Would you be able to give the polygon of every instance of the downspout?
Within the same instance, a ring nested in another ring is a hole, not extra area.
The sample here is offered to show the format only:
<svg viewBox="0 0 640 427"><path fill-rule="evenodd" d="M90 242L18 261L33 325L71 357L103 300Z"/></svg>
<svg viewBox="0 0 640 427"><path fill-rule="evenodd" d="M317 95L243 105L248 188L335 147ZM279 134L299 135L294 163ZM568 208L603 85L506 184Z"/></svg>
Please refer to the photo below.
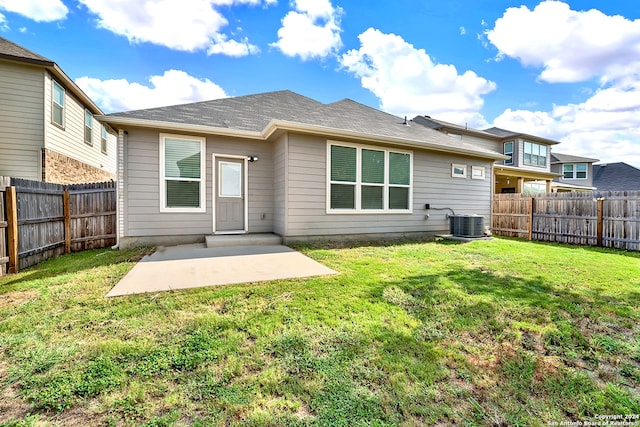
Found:
<svg viewBox="0 0 640 427"><path fill-rule="evenodd" d="M116 185L116 244L111 249L120 249L120 239L124 233L124 166L124 149L126 142L127 132L119 128L116 148L116 160L117 164Z"/></svg>

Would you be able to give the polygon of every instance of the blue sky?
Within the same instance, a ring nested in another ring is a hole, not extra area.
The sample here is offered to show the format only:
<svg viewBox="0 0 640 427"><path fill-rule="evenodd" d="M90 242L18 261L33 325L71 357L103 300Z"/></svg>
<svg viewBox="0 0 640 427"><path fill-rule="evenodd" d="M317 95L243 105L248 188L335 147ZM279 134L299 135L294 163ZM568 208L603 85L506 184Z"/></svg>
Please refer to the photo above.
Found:
<svg viewBox="0 0 640 427"><path fill-rule="evenodd" d="M401 116L427 115L476 128L495 126L561 141L553 151L598 158L605 162L623 161L640 168L640 10L635 1L581 1L455 0L443 1L267 0L0 0L0 35L55 61L106 113L285 89L289 89L326 103L346 98Z"/></svg>

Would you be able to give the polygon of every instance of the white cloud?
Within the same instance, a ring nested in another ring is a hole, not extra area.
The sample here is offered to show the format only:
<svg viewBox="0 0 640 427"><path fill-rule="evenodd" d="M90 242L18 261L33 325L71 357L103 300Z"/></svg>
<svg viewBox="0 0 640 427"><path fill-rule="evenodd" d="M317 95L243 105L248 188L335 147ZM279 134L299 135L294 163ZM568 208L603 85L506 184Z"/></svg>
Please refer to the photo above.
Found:
<svg viewBox="0 0 640 427"><path fill-rule="evenodd" d="M168 70L162 75L154 75L149 78L150 86L145 85L123 79L102 80L88 77L81 77L75 80L76 84L106 112L122 111L139 109L201 101L226 97L225 91L215 83L207 79L199 79L179 70Z"/></svg>
<svg viewBox="0 0 640 427"><path fill-rule="evenodd" d="M298 56L303 60L314 58L322 58L335 53L342 47L340 20L343 10L339 7L334 8L329 0L294 0L293 5L296 10L289 11L282 21L282 26L278 31L278 41L269 45L277 48L287 56Z"/></svg>
<svg viewBox="0 0 640 427"><path fill-rule="evenodd" d="M487 39L499 50L498 58L506 56L517 59L525 66L543 67L539 79L549 82L574 82L583 81L599 76L602 82L614 81L630 75L640 75L640 20L630 20L621 16L608 16L598 10L580 11L571 10L570 6L564 2L547 0L539 4L532 10L525 6L509 8L495 23L494 28L486 32Z"/></svg>
<svg viewBox="0 0 640 427"><path fill-rule="evenodd" d="M61 0L0 0L0 10L17 13L37 22L51 22L65 19L69 11ZM1 26L1 18L0 23Z"/></svg>
<svg viewBox="0 0 640 427"><path fill-rule="evenodd" d="M460 36L461 35L466 35L466 28L464 26L460 26L459 29Z"/></svg>
<svg viewBox="0 0 640 427"><path fill-rule="evenodd" d="M7 31L9 30L9 26L7 24L5 16L1 13L0 14L0 31Z"/></svg>
<svg viewBox="0 0 640 427"><path fill-rule="evenodd" d="M129 0L78 0L93 14L98 17L97 22L98 26L119 35L126 36L130 43L140 43L147 42L177 50L192 52L199 50L206 50L208 54L221 54L238 57L259 52L257 46L251 45L245 37L242 41L231 40L220 31L228 25L228 20L215 8L222 6L230 7L242 4L253 5L260 5L262 0L143 0L133 2ZM265 4L272 4L273 0L268 0Z"/></svg>
<svg viewBox="0 0 640 427"><path fill-rule="evenodd" d="M555 105L550 112L521 110L507 110L494 120L494 125L502 128L544 137L563 142L554 151L597 158L605 162L626 162L640 168L640 82L624 87L614 87L601 89L583 103L577 104Z"/></svg>
<svg viewBox="0 0 640 427"><path fill-rule="evenodd" d="M455 66L434 63L424 49L418 49L397 35L383 33L376 29L370 28L358 36L362 47L348 51L342 55L341 64L345 69L361 79L361 85L379 98L381 109L394 114L413 116L426 114L457 123L466 123L470 126L481 126L486 123L478 112L483 104L482 96L496 89L495 83L478 76L475 72L469 71L459 74Z"/></svg>

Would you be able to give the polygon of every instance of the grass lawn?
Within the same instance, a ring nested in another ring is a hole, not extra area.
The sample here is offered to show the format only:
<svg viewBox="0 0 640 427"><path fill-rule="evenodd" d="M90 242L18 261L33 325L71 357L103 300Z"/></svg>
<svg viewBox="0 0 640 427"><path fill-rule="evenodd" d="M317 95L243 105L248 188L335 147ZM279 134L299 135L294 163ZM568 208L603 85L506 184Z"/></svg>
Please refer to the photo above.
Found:
<svg viewBox="0 0 640 427"><path fill-rule="evenodd" d="M91 251L60 257L12 276L0 277L0 426L95 425L175 426L244 425L249 426L526 425L603 420L597 416L640 415L640 254L501 239L461 244L438 242L344 247L302 247L298 249L342 274L331 277L277 281L107 299L103 297L146 250Z"/></svg>

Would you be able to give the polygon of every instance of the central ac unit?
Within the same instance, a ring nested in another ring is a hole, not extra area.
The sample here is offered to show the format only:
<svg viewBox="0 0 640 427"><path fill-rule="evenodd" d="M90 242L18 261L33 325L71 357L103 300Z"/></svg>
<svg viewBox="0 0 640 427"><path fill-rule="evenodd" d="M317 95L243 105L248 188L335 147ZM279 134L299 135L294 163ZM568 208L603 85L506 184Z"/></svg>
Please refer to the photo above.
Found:
<svg viewBox="0 0 640 427"><path fill-rule="evenodd" d="M450 232L453 236L460 237L484 237L484 217L479 215L452 215L449 217L450 221Z"/></svg>

